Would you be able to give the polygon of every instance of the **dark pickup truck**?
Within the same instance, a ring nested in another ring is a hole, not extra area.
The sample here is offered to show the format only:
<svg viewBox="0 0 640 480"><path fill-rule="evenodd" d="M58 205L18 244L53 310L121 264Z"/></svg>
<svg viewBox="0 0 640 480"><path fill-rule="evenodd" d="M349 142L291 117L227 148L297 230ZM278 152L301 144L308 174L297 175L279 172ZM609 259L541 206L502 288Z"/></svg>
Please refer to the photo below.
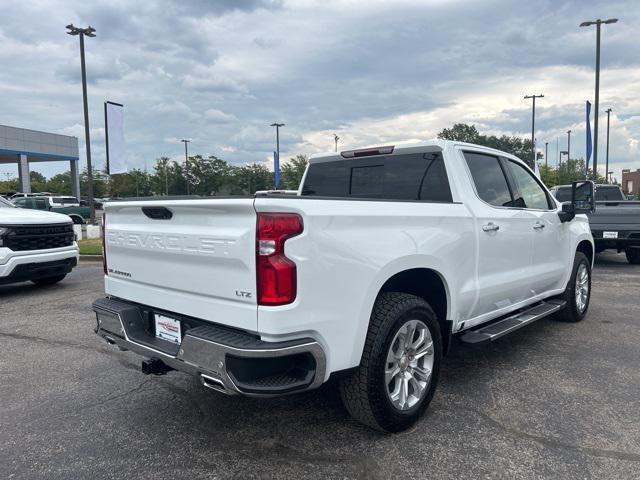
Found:
<svg viewBox="0 0 640 480"><path fill-rule="evenodd" d="M592 234L595 242L596 252L600 252L609 249L614 249L620 252L624 251L630 264L640 264L640 201L630 201L626 199L620 187L616 185L597 185L595 194L596 206L595 212L588 215ZM571 202L571 184L552 187L551 191L559 202Z"/></svg>

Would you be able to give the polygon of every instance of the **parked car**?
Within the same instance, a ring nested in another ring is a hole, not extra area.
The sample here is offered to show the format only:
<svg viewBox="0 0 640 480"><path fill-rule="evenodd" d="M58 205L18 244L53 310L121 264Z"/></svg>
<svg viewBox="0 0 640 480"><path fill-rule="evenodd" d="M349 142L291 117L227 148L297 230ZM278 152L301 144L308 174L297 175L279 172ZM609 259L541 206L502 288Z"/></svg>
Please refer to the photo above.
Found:
<svg viewBox="0 0 640 480"><path fill-rule="evenodd" d="M585 317L589 305L594 245L585 213L593 208L593 202L576 201L561 206L521 159L490 148L451 141L437 140L409 146L369 148L312 157L297 195L266 194L235 198L169 199L109 202L105 207L105 297L93 302L97 318L96 333L108 342L141 355L143 373L161 374L174 369L197 375L203 385L219 392L261 397L313 390L335 375L347 410L359 421L381 431L405 430L421 416L434 395L439 376L441 358L451 350L453 336L470 344L490 342L552 313L564 321L577 322ZM576 191L593 200L593 183L576 183Z"/></svg>
<svg viewBox="0 0 640 480"><path fill-rule="evenodd" d="M10 202L0 198L0 284L30 281L38 285L49 285L61 281L73 268L78 262L78 247L75 241L73 225L68 216L50 212L32 211L17 208Z"/></svg>
<svg viewBox="0 0 640 480"><path fill-rule="evenodd" d="M94 199L94 208L99 210L103 208L103 202L98 199ZM80 205L83 206L89 207L89 199L86 197L81 197L80 201Z"/></svg>
<svg viewBox="0 0 640 480"><path fill-rule="evenodd" d="M49 211L67 215L72 219L74 224L83 224L86 219L90 218L90 208L81 206L75 197L63 196L35 196L33 197L23 197L17 198L12 202L17 206L21 208Z"/></svg>
<svg viewBox="0 0 640 480"><path fill-rule="evenodd" d="M640 201L633 201L627 200L620 186L614 185L597 185L595 190L596 210L588 215L593 236L595 242L596 252L601 252L607 249L613 249L619 252L624 251L628 262L632 264L640 264ZM550 189L555 197L561 202L571 201L572 185L562 185Z"/></svg>

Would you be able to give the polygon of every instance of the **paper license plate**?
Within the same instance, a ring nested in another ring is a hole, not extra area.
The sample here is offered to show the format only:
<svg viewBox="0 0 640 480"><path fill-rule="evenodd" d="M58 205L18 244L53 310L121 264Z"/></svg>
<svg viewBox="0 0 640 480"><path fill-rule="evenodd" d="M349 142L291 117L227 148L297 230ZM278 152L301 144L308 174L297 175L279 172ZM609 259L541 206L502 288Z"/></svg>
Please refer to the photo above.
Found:
<svg viewBox="0 0 640 480"><path fill-rule="evenodd" d="M604 231L603 234L603 238L606 239L617 239L618 237L618 232L610 232Z"/></svg>
<svg viewBox="0 0 640 480"><path fill-rule="evenodd" d="M161 315L157 314L154 314L155 320L155 329L156 337L170 342L176 344L181 344L181 325L179 320Z"/></svg>

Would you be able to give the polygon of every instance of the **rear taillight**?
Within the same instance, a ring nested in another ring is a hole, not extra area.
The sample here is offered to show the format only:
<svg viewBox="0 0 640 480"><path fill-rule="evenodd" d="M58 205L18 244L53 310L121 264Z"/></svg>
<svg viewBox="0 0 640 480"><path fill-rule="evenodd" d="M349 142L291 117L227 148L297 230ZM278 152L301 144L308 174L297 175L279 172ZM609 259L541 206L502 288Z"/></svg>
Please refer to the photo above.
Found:
<svg viewBox="0 0 640 480"><path fill-rule="evenodd" d="M256 263L258 304L274 306L292 303L296 297L296 286L297 280L295 263L285 256L284 245L286 240L301 233L303 229L302 219L299 215L291 213L258 213L256 236Z"/></svg>
<svg viewBox="0 0 640 480"><path fill-rule="evenodd" d="M101 225L102 247L103 269L105 276L108 272L107 267L107 263L106 240L106 233L105 229L106 219L106 212L103 211L103 214L101 220Z"/></svg>

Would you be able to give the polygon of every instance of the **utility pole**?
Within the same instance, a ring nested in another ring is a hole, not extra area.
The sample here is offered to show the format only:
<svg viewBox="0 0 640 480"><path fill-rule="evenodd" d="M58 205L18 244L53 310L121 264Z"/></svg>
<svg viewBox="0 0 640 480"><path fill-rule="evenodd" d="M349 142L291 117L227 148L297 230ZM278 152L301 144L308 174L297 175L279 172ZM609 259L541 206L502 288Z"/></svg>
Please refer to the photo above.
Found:
<svg viewBox="0 0 640 480"><path fill-rule="evenodd" d="M280 158L279 141L279 128L286 125L282 123L275 122L269 125L276 128L276 153L277 161L274 161L274 176L275 180L274 182L276 190L279 187L279 162Z"/></svg>
<svg viewBox="0 0 640 480"><path fill-rule="evenodd" d="M66 26L67 34L74 36L79 36L80 44L81 68L81 74L83 94L84 119L85 127L85 139L88 181L87 192L90 210L90 221L92 225L95 224L95 207L93 195L93 176L91 159L90 138L90 133L88 111L87 86L86 77L85 55L84 48L84 37L87 36L91 38L95 37L96 30L92 27L82 28L75 27L72 23Z"/></svg>
<svg viewBox="0 0 640 480"><path fill-rule="evenodd" d="M610 184L609 177L609 146L610 118L610 114L612 111L611 107L606 110L607 116L607 136L606 157L606 182Z"/></svg>
<svg viewBox="0 0 640 480"><path fill-rule="evenodd" d="M186 185L187 195L191 194L190 193L189 175L188 158L188 143L192 140L182 139L181 142L183 142L185 147L185 171Z"/></svg>
<svg viewBox="0 0 640 480"><path fill-rule="evenodd" d="M568 137L567 152L567 161L571 160L570 159L570 148L571 134L571 130L568 130L567 133Z"/></svg>
<svg viewBox="0 0 640 480"><path fill-rule="evenodd" d="M593 158L593 180L597 182L597 169L598 147L598 125L599 103L599 89L600 67L600 53L601 31L601 24L613 24L619 20L615 18L604 20L598 19L594 21L588 21L580 23L580 27L587 27L592 25L596 25L596 55L595 78L595 97L594 108L595 112L594 119Z"/></svg>
<svg viewBox="0 0 640 480"><path fill-rule="evenodd" d="M338 142L340 138L337 134L334 133L333 135L334 135L335 148L335 152L339 151L338 150Z"/></svg>
<svg viewBox="0 0 640 480"><path fill-rule="evenodd" d="M548 142L545 142L545 171L547 171L548 167Z"/></svg>
<svg viewBox="0 0 640 480"><path fill-rule="evenodd" d="M524 96L524 99L532 99L532 130L531 137L533 156L531 168L535 168L535 163L537 159L535 144L535 112L536 98L544 98L544 95L540 94L541 95L537 95L528 95Z"/></svg>

